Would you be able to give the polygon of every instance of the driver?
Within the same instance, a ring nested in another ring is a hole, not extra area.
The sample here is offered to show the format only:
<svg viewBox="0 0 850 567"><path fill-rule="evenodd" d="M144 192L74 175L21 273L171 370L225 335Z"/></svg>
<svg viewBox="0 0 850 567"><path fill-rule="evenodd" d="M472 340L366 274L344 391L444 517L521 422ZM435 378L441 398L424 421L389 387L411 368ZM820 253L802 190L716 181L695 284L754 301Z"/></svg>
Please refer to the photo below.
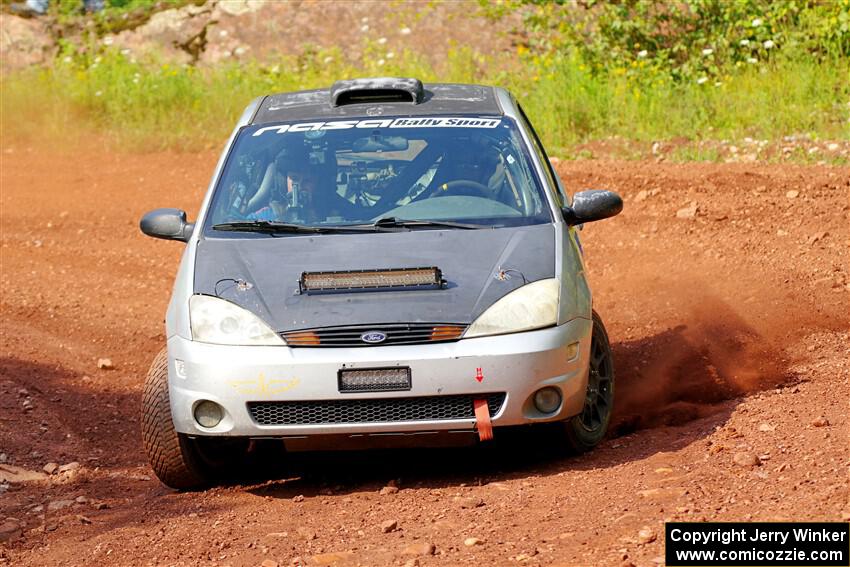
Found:
<svg viewBox="0 0 850 567"><path fill-rule="evenodd" d="M280 155L269 165L258 193L263 191L266 185L270 197L267 205L246 216L250 220L320 222L332 217L347 219L354 219L358 208L339 195L335 189L335 175L321 175L329 172L321 164L310 164L309 155L306 151L298 155Z"/></svg>

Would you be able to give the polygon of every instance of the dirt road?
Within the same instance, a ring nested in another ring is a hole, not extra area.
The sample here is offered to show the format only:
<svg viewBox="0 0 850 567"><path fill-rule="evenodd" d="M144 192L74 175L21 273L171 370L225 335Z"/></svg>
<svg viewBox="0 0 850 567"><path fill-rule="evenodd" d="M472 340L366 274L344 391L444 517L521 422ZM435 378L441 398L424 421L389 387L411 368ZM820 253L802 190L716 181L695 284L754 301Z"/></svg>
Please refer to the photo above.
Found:
<svg viewBox="0 0 850 567"><path fill-rule="evenodd" d="M147 466L140 444L138 410L141 385L148 363L164 343L163 317L182 244L145 239L137 229L138 218L150 208L172 206L196 212L216 158L215 153L134 155L106 152L93 143L64 154L4 141L0 171L2 239L2 337L0 343L0 485L0 565L70 565L354 565L649 565L662 562L664 520L848 520L848 439L850 280L848 274L850 169L834 167L647 163L583 161L558 166L568 188L607 187L625 195L625 212L614 220L587 226L582 233L598 309L607 320L618 371L617 415L611 438L592 454L569 458L553 454L542 441L529 447L529 435L480 450L403 451L301 457L289 477L256 480L199 493L178 494L161 486ZM69 466L29 482L18 481L28 471L40 472L47 463ZM102 358L110 358L115 369L98 369Z"/></svg>

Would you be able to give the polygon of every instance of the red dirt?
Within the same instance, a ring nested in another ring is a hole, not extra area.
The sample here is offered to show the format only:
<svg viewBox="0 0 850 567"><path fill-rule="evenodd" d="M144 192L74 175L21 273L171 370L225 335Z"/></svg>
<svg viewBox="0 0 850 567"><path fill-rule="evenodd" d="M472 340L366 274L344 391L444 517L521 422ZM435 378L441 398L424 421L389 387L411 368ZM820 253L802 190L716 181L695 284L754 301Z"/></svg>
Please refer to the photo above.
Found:
<svg viewBox="0 0 850 567"><path fill-rule="evenodd" d="M2 320L0 347L0 452L8 456L0 475L16 466L39 471L47 463L80 462L80 469L33 482L0 485L0 522L12 517L22 530L0 546L0 565L258 565L265 560L311 564L403 565L415 556L402 553L411 545L433 543L437 554L419 557L420 564L645 565L662 562L664 520L837 520L850 518L848 430L850 283L848 276L850 170L846 167L688 164L582 161L559 164L569 190L606 186L626 196L625 212L615 219L585 227L582 236L598 310L608 323L618 373L617 414L611 437L588 456L558 457L541 442L527 448L529 436L482 450L429 450L303 456L293 476L181 494L159 485L146 463L139 436L138 404L145 368L164 342L163 316L182 245L143 238L136 225L143 212L164 205L196 211L216 159L215 154L123 154L86 146L69 155L5 142L1 154ZM761 457L761 466L740 466L732 460L741 451ZM693 200L698 204L694 218L676 217ZM642 544L637 533L646 526L657 538ZM111 357L115 370L98 370L97 360ZM378 493L391 480L401 489L395 494ZM397 530L382 534L381 522L396 520ZM484 540L482 545L464 546L467 536ZM52 505L80 496L88 501Z"/></svg>

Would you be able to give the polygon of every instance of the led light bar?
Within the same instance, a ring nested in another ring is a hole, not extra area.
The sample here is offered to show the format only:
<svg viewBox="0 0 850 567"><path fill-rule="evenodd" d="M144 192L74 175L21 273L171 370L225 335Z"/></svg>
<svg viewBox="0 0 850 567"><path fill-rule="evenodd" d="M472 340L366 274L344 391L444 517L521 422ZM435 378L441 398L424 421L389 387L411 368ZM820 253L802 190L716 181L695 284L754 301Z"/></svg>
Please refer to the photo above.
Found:
<svg viewBox="0 0 850 567"><path fill-rule="evenodd" d="M444 283L440 269L436 267L424 267L420 268L388 269L355 271L311 272L303 272L299 281L300 292L389 288L430 287L441 287Z"/></svg>
<svg viewBox="0 0 850 567"><path fill-rule="evenodd" d="M387 391L403 391L411 389L411 372L409 367L394 367L390 368L356 369L344 369L339 371L338 378L339 392L344 393Z"/></svg>

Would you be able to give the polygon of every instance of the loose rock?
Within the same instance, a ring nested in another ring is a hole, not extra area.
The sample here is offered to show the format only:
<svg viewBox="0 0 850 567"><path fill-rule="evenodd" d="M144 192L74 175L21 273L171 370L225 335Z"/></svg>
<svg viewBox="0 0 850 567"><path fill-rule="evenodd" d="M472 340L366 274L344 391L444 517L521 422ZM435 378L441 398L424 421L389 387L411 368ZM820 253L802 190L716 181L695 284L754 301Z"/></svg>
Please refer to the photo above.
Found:
<svg viewBox="0 0 850 567"><path fill-rule="evenodd" d="M381 529L382 533L389 533L395 531L397 528L397 521L393 520L387 520L381 524Z"/></svg>
<svg viewBox="0 0 850 567"><path fill-rule="evenodd" d="M830 234L826 231L820 231L810 236L806 241L808 245L812 245L823 239Z"/></svg>
<svg viewBox="0 0 850 567"><path fill-rule="evenodd" d="M811 422L814 427L825 427L830 425L830 423L828 419L824 416L820 416L816 418Z"/></svg>
<svg viewBox="0 0 850 567"><path fill-rule="evenodd" d="M297 503L299 502L303 502L305 498L304 497L303 495L297 495L292 498L292 501Z"/></svg>
<svg viewBox="0 0 850 567"><path fill-rule="evenodd" d="M53 474L59 467L58 463L52 462L45 464L42 470L49 475Z"/></svg>
<svg viewBox="0 0 850 567"><path fill-rule="evenodd" d="M761 461L758 456L752 453L746 452L737 452L733 457L734 463L740 466L748 467L752 467L761 465Z"/></svg>
<svg viewBox="0 0 850 567"><path fill-rule="evenodd" d="M795 190L790 190L786 193L786 197L789 199L794 199L798 197L799 195L799 191Z"/></svg>
<svg viewBox="0 0 850 567"><path fill-rule="evenodd" d="M15 541L22 536L22 525L17 521L10 518L1 523L0 524L0 543L5 542Z"/></svg>
<svg viewBox="0 0 850 567"><path fill-rule="evenodd" d="M56 511L73 506L74 502L73 500L54 500L49 503L47 507L47 511Z"/></svg>
<svg viewBox="0 0 850 567"><path fill-rule="evenodd" d="M679 209L676 213L676 217L682 219L692 219L696 216L698 209L698 205L696 201L692 201L689 205L683 208Z"/></svg>
<svg viewBox="0 0 850 567"><path fill-rule="evenodd" d="M270 559L266 559L261 562L260 566L263 567L279 567L279 563L277 561Z"/></svg>
<svg viewBox="0 0 850 567"><path fill-rule="evenodd" d="M97 362L97 368L103 370L113 370L115 367L111 359L109 358L99 358Z"/></svg>
<svg viewBox="0 0 850 567"><path fill-rule="evenodd" d="M348 561L353 558L354 553L350 551L343 551L341 552L332 552L319 554L315 555L310 558L310 565L329 566Z"/></svg>
<svg viewBox="0 0 850 567"><path fill-rule="evenodd" d="M421 543L413 544L405 548L402 552L402 554L408 555L425 556L430 555L434 555L436 548L433 543L427 542L423 542Z"/></svg>
<svg viewBox="0 0 850 567"><path fill-rule="evenodd" d="M638 542L641 544L647 544L652 542L656 540L657 536L653 530L650 527L646 526L638 532Z"/></svg>
<svg viewBox="0 0 850 567"><path fill-rule="evenodd" d="M453 500L458 503L461 508L466 509L471 509L479 507L484 506L484 502L481 498L477 497L455 497Z"/></svg>
<svg viewBox="0 0 850 567"><path fill-rule="evenodd" d="M383 495L397 494L399 491L398 487L389 485L384 487L380 490L380 494Z"/></svg>
<svg viewBox="0 0 850 567"><path fill-rule="evenodd" d="M72 471L78 470L81 466L79 462L74 461L61 466L57 469L59 473L64 473Z"/></svg>
<svg viewBox="0 0 850 567"><path fill-rule="evenodd" d="M474 537L469 537L464 540L464 545L470 547L474 546L481 545L485 542L484 541L478 538Z"/></svg>

